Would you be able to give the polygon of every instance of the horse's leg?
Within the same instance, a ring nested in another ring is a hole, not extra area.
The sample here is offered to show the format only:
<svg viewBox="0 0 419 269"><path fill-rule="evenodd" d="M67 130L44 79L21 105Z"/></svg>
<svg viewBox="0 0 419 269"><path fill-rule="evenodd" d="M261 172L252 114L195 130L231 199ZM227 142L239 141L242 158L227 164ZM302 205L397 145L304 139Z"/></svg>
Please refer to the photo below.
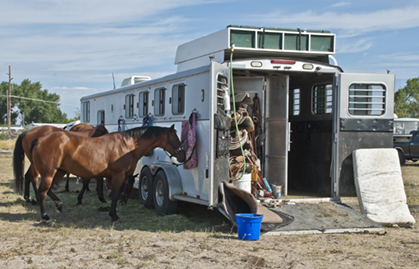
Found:
<svg viewBox="0 0 419 269"><path fill-rule="evenodd" d="M112 220L112 222L117 221L119 218L116 213L116 208L119 195L119 189L115 190L112 190L111 197L112 200L110 208L109 215L111 216Z"/></svg>
<svg viewBox="0 0 419 269"><path fill-rule="evenodd" d="M36 196L37 191L37 187L33 181L32 178L33 178L32 175L31 169L32 170L31 166L30 166L27 171L25 175L25 183L24 198L26 202L31 202L30 197L30 183L32 182L34 188L35 194ZM38 200L37 196L36 199Z"/></svg>
<svg viewBox="0 0 419 269"><path fill-rule="evenodd" d="M41 213L41 217L45 220L50 222L50 218L46 212L45 207L45 198L51 186L51 185L53 178L52 176L45 176L41 178L41 183L38 190L38 195Z"/></svg>
<svg viewBox="0 0 419 269"><path fill-rule="evenodd" d="M76 205L77 207L77 205L81 205L82 203L82 201L84 193L88 188L88 186L90 179L86 179L82 178L82 187L79 193L78 197L78 201Z"/></svg>
<svg viewBox="0 0 419 269"><path fill-rule="evenodd" d="M103 178L96 178L97 184L97 194L99 198L99 199L102 203L106 203L106 200L104 199L103 190L103 184L104 186L103 182L104 182Z"/></svg>
<svg viewBox="0 0 419 269"><path fill-rule="evenodd" d="M109 214L111 217L113 222L118 220L119 218L116 213L116 208L121 186L124 179L124 177L110 177L106 179L107 181L108 186L111 190L111 200L112 200L110 208Z"/></svg>
<svg viewBox="0 0 419 269"><path fill-rule="evenodd" d="M86 192L88 193L92 192L91 191L89 187L90 178L88 182L87 180L86 188ZM84 181L83 179L83 183L84 185Z"/></svg>
<svg viewBox="0 0 419 269"><path fill-rule="evenodd" d="M51 188L50 188L47 193L48 195L54 202L56 204L57 212L60 213L62 212L62 208L63 202L52 192ZM57 170L56 174L54 176L51 187L58 183L65 175L67 173L63 170Z"/></svg>
<svg viewBox="0 0 419 269"><path fill-rule="evenodd" d="M67 178L65 187L65 191L68 192L69 192L69 183L70 173L67 173Z"/></svg>

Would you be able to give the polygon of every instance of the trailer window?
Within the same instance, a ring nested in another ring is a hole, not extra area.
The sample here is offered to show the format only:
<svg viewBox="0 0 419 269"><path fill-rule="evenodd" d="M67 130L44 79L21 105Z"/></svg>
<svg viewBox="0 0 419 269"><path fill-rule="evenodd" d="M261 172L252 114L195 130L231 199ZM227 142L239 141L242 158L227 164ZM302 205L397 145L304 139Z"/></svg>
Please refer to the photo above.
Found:
<svg viewBox="0 0 419 269"><path fill-rule="evenodd" d="M172 114L175 115L180 115L184 113L185 91L185 85L183 84L177 84L179 85L174 85L172 91Z"/></svg>
<svg viewBox="0 0 419 269"><path fill-rule="evenodd" d="M290 115L295 116L299 115L300 113L300 88L290 89L290 110Z"/></svg>
<svg viewBox="0 0 419 269"><path fill-rule="evenodd" d="M98 111L97 120L97 124L100 125L105 125L105 114L104 110L100 110L102 111Z"/></svg>
<svg viewBox="0 0 419 269"><path fill-rule="evenodd" d="M165 113L165 88L160 88L155 90L154 101L154 112L155 116L163 116Z"/></svg>
<svg viewBox="0 0 419 269"><path fill-rule="evenodd" d="M134 106L134 95L132 94L128 95L126 95L125 100L125 117L128 118L133 118Z"/></svg>
<svg viewBox="0 0 419 269"><path fill-rule="evenodd" d="M332 113L332 84L320 84L322 85L317 85L313 87L312 96L312 110L315 115L328 114Z"/></svg>
<svg viewBox="0 0 419 269"><path fill-rule="evenodd" d="M149 95L147 91L143 92L142 91L139 95L139 116L142 117L146 116L148 113Z"/></svg>
<svg viewBox="0 0 419 269"><path fill-rule="evenodd" d="M90 101L85 101L87 102L83 102L83 122L90 122Z"/></svg>
<svg viewBox="0 0 419 269"><path fill-rule="evenodd" d="M384 85L374 84L352 84L349 88L349 113L353 115L370 115L372 116L383 115L385 110L385 97L386 89Z"/></svg>

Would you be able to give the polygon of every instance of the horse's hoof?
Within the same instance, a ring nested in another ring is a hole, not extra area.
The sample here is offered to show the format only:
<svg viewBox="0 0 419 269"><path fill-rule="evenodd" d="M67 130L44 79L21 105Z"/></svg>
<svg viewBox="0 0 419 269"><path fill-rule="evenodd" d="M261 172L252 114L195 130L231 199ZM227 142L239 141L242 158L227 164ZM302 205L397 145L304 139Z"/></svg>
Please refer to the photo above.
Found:
<svg viewBox="0 0 419 269"><path fill-rule="evenodd" d="M112 219L112 224L119 224L123 222L118 218L119 219L113 220Z"/></svg>
<svg viewBox="0 0 419 269"><path fill-rule="evenodd" d="M33 205L37 205L37 201L33 199L31 201L32 206Z"/></svg>
<svg viewBox="0 0 419 269"><path fill-rule="evenodd" d="M76 205L76 207L82 205L81 201L80 203L79 201Z"/></svg>
<svg viewBox="0 0 419 269"><path fill-rule="evenodd" d="M88 189L87 188L86 193L91 193L91 191L92 190Z"/></svg>
<svg viewBox="0 0 419 269"><path fill-rule="evenodd" d="M106 203L106 200L105 199L101 199L99 200L103 203Z"/></svg>
<svg viewBox="0 0 419 269"><path fill-rule="evenodd" d="M56 214L61 214L61 212L58 208L56 211Z"/></svg>

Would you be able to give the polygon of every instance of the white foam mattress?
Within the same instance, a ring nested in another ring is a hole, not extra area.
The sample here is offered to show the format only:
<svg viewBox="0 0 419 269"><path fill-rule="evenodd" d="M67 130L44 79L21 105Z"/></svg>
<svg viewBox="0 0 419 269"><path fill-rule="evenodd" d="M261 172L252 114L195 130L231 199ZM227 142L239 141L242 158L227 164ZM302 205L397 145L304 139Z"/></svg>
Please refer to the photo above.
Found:
<svg viewBox="0 0 419 269"><path fill-rule="evenodd" d="M365 215L372 220L380 224L387 226L396 224L400 226L411 226L416 222L408 209L400 165L397 150L393 149L358 149L353 152L353 157L354 177L356 190L360 206L361 213Z"/></svg>

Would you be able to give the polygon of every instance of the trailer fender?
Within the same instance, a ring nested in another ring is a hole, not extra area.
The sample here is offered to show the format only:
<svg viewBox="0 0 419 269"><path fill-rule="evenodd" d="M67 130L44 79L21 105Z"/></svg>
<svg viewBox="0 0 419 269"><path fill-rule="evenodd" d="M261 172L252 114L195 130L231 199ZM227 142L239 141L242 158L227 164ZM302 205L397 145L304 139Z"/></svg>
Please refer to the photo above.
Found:
<svg viewBox="0 0 419 269"><path fill-rule="evenodd" d="M154 176L159 170L163 170L166 175L169 187L169 199L173 201L177 201L175 200L174 195L182 194L182 184L180 175L177 169L174 165L164 164L160 164L156 165L150 165L152 166L147 165Z"/></svg>

